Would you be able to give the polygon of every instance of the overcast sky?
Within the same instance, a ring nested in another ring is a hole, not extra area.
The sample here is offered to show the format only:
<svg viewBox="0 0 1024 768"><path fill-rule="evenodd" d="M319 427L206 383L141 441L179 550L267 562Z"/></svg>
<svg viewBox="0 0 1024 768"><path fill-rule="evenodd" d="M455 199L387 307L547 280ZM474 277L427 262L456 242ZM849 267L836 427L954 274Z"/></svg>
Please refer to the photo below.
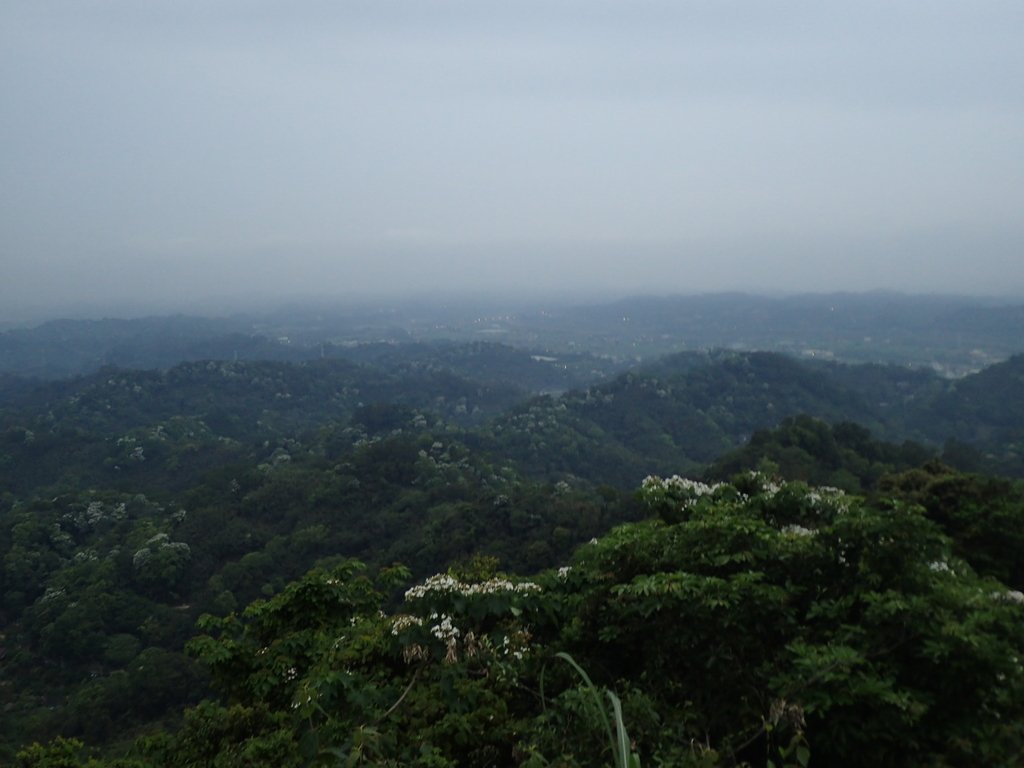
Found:
<svg viewBox="0 0 1024 768"><path fill-rule="evenodd" d="M179 307L207 297L446 292L569 292L582 295L740 290L760 292L889 289L924 292L1024 294L1024 4L1018 0L807 0L672 0L350 0L271 2L256 0L6 0L0 4L0 315L72 303Z"/></svg>

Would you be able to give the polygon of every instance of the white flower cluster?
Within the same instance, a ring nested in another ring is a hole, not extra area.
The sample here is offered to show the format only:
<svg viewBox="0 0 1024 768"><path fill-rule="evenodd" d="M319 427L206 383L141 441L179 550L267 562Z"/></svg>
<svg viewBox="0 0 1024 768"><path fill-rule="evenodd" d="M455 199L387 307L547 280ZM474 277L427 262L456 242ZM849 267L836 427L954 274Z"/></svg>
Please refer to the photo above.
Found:
<svg viewBox="0 0 1024 768"><path fill-rule="evenodd" d="M500 593L504 592L521 593L537 592L541 590L537 584L530 582L523 582L515 583L503 578L493 578L484 582L472 583L463 582L447 574L437 574L430 577L421 585L417 585L406 591L405 596L406 601L420 599L430 594L460 594L466 596Z"/></svg>
<svg viewBox="0 0 1024 768"><path fill-rule="evenodd" d="M784 534L801 537L816 535L817 531L795 524L791 524L783 527L780 531Z"/></svg>
<svg viewBox="0 0 1024 768"><path fill-rule="evenodd" d="M133 565L136 569L140 569L148 562L152 555L159 551L168 550L178 553L186 559L190 557L190 548L187 543L170 541L169 536L165 533L159 533L148 539L143 548L135 552L133 556Z"/></svg>
<svg viewBox="0 0 1024 768"><path fill-rule="evenodd" d="M558 568L557 573L559 579L563 581L567 579L572 568L571 566L563 566Z"/></svg>
<svg viewBox="0 0 1024 768"><path fill-rule="evenodd" d="M447 643L459 637L461 633L458 627L454 626L451 617L446 614L442 614L432 613L430 617L433 620L439 620L438 624L432 626L430 629L431 634L437 639Z"/></svg>
<svg viewBox="0 0 1024 768"><path fill-rule="evenodd" d="M641 487L642 491L649 492L670 494L682 510L686 510L691 507L702 497L711 495L721 488L722 484L708 484L675 475L664 479L654 475L644 478Z"/></svg>
<svg viewBox="0 0 1024 768"><path fill-rule="evenodd" d="M84 508L74 507L62 516L62 520L81 530L92 528L106 520L120 521L127 517L126 503L122 502L112 505L106 505L100 501L92 501Z"/></svg>
<svg viewBox="0 0 1024 768"><path fill-rule="evenodd" d="M529 652L531 636L529 632L525 630L521 630L510 635L506 635L503 639L501 650L502 654L507 657L510 656L517 660L522 660L527 652Z"/></svg>
<svg viewBox="0 0 1024 768"><path fill-rule="evenodd" d="M849 503L845 497L845 492L840 489L828 486L822 486L808 490L806 497L815 511L832 510L839 514L847 512L849 508Z"/></svg>
<svg viewBox="0 0 1024 768"><path fill-rule="evenodd" d="M431 626L430 631L433 636L445 644L446 650L445 663L455 663L458 659L458 639L461 633L458 627L454 626L451 617L445 614L438 615L436 612L431 614L431 620L436 620L440 623Z"/></svg>
<svg viewBox="0 0 1024 768"><path fill-rule="evenodd" d="M65 589L63 588L48 587L40 598L38 598L37 603L42 604L56 600L65 596Z"/></svg>
<svg viewBox="0 0 1024 768"><path fill-rule="evenodd" d="M992 595L993 598L1003 602L1024 605L1024 593L1017 590L1008 590L1004 592L994 592Z"/></svg>
<svg viewBox="0 0 1024 768"><path fill-rule="evenodd" d="M780 484L773 481L763 473L752 469L748 474L749 478L757 483L758 488L758 492L770 498L776 495L783 488Z"/></svg>
<svg viewBox="0 0 1024 768"><path fill-rule="evenodd" d="M722 484L706 484L676 475L665 479L651 475L644 479L641 486L643 490L656 490L684 492L694 497L698 497L711 494L720 488Z"/></svg>
<svg viewBox="0 0 1024 768"><path fill-rule="evenodd" d="M405 630L413 626L422 626L423 620L419 617L406 614L401 614L394 617L392 624L392 635L396 636Z"/></svg>
<svg viewBox="0 0 1024 768"><path fill-rule="evenodd" d="M152 552L147 548L136 551L132 560L134 568L140 569L148 562L152 555Z"/></svg>
<svg viewBox="0 0 1024 768"><path fill-rule="evenodd" d="M73 547L74 541L70 534L61 527L60 523L54 523L51 527L49 535L52 545L56 548Z"/></svg>

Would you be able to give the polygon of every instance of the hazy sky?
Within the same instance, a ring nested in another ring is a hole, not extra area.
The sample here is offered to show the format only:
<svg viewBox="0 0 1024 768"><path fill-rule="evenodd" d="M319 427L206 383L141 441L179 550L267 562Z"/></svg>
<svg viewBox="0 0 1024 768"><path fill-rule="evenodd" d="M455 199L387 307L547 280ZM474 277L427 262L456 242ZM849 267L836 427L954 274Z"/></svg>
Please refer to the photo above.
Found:
<svg viewBox="0 0 1024 768"><path fill-rule="evenodd" d="M732 289L763 292L887 288L913 291L1024 294L1024 4L1019 0L807 0L672 0L348 0L273 2L254 0L4 0L0 10L0 316L31 306L134 301L160 308L214 296L451 291L693 292Z"/></svg>

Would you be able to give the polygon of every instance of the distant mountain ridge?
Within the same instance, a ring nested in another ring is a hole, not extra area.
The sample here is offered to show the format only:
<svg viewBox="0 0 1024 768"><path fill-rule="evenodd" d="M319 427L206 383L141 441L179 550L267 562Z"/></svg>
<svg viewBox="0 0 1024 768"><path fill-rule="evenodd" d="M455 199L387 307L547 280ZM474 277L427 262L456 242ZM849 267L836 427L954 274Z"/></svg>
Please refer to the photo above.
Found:
<svg viewBox="0 0 1024 768"><path fill-rule="evenodd" d="M921 296L877 292L863 293L807 294L775 298L737 294L629 298L609 304L566 309L563 324L589 328L592 334L622 336L622 328L628 325L633 342L640 348L663 348L671 338L691 348L725 348L778 351L858 362L884 362L934 366L949 373L962 374L1024 350L1024 303L1002 300L947 296Z"/></svg>
<svg viewBox="0 0 1024 768"><path fill-rule="evenodd" d="M205 359L223 359L300 360L309 354L291 349L279 342L253 333L246 321L172 316L133 319L75 320L55 320L30 329L15 329L0 334L0 372L50 379L88 373L108 365L143 369L168 368L182 362Z"/></svg>
<svg viewBox="0 0 1024 768"><path fill-rule="evenodd" d="M601 304L516 303L513 308L422 302L391 307L363 308L327 304L219 318L177 316L116 320L55 320L30 329L14 329L0 333L0 372L44 378L57 378L89 372L106 365L140 368L168 368L180 362L205 359L297 360L366 354L360 347L384 344L493 342L543 355L591 355L625 365L675 352L716 348L775 351L816 359L905 364L933 368L948 376L963 375L1024 351L1024 302L981 298L867 293L806 295L777 298L742 294L718 294L632 298Z"/></svg>

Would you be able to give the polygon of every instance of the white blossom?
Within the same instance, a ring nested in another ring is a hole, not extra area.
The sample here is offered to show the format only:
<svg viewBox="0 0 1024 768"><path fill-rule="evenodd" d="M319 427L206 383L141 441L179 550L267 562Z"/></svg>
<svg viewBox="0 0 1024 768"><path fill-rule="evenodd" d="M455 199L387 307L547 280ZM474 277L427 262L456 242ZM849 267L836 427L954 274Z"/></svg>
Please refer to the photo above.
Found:
<svg viewBox="0 0 1024 768"><path fill-rule="evenodd" d="M461 633L458 627L454 626L451 617L443 613L439 618L440 622L430 628L431 634L437 639L446 644L446 650L445 663L454 663L458 660L457 651L458 639ZM432 618L438 618L436 614L432 614Z"/></svg>
<svg viewBox="0 0 1024 768"><path fill-rule="evenodd" d="M1024 605L1024 593L1017 590L1008 590L1001 592L992 592L992 598L1002 602Z"/></svg>
<svg viewBox="0 0 1024 768"><path fill-rule="evenodd" d="M65 592L64 588L48 587L42 596L38 599L37 603L46 603L60 598L65 596Z"/></svg>
<svg viewBox="0 0 1024 768"><path fill-rule="evenodd" d="M712 494L721 487L721 484L707 484L676 475L664 479L651 474L642 481L642 489L647 490L681 491L696 497Z"/></svg>
<svg viewBox="0 0 1024 768"><path fill-rule="evenodd" d="M401 632L413 626L421 626L423 622L422 618L406 614L402 614L394 617L392 624L392 634L396 636Z"/></svg>
<svg viewBox="0 0 1024 768"><path fill-rule="evenodd" d="M439 623L431 627L430 631L433 636L438 639L446 642L454 638L458 638L461 633L458 627L454 626L452 619L446 614L441 614Z"/></svg>
<svg viewBox="0 0 1024 768"><path fill-rule="evenodd" d="M447 574L437 574L430 577L421 585L416 585L405 592L405 599L409 601L422 598L432 593L437 594L459 594L467 596L507 592L516 593L527 593L540 591L540 587L536 584L531 582L520 582L516 583L504 578L493 578L484 582L472 583L465 583Z"/></svg>

